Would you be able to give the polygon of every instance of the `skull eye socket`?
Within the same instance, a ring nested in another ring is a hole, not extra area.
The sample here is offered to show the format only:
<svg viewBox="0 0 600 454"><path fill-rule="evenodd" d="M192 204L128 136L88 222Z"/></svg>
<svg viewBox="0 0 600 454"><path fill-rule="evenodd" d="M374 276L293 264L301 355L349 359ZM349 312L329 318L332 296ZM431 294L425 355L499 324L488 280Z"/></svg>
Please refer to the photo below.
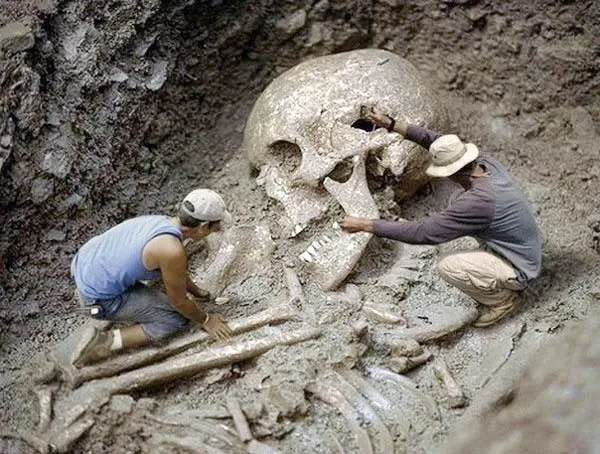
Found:
<svg viewBox="0 0 600 454"><path fill-rule="evenodd" d="M354 168L351 158L347 158L337 164L333 170L329 173L328 177L333 180L339 183L344 183L350 179L352 175Z"/></svg>
<svg viewBox="0 0 600 454"><path fill-rule="evenodd" d="M299 146L291 142L282 140L274 142L270 146L270 153L277 162L278 166L288 173L293 173L301 164L302 155Z"/></svg>

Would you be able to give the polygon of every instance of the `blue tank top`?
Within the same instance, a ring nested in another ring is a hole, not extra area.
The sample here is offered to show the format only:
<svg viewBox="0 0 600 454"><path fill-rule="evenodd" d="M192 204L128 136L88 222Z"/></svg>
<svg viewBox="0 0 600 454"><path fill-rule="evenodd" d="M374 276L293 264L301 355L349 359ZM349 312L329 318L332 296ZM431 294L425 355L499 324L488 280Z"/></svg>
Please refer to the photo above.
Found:
<svg viewBox="0 0 600 454"><path fill-rule="evenodd" d="M143 266L142 255L143 249L147 243L158 235L167 234L173 235L182 240L182 232L170 222L170 218L166 216L148 215L130 219L89 240L76 254L71 265L71 274L81 295L91 299L109 299L120 295L138 281L157 279L160 275L160 270L148 270Z"/></svg>

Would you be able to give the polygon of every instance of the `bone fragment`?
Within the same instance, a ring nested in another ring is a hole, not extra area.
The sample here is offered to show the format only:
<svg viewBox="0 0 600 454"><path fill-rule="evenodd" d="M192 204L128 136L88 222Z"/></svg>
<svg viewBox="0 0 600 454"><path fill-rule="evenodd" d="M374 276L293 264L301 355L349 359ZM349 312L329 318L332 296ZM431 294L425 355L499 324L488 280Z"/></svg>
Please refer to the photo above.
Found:
<svg viewBox="0 0 600 454"><path fill-rule="evenodd" d="M394 324L406 324L406 320L402 316L391 311L390 309L383 305L370 302L368 302L363 305L363 311L371 320L383 323Z"/></svg>
<svg viewBox="0 0 600 454"><path fill-rule="evenodd" d="M422 403L432 418L439 419L439 412L436 404L432 397L419 390L416 384L412 380L405 376L393 372L386 369L375 366L368 366L366 369L367 374L375 379L387 381L396 384L406 391Z"/></svg>
<svg viewBox="0 0 600 454"><path fill-rule="evenodd" d="M337 304L342 304L346 305L349 309L353 309L357 310L360 309L360 304L362 299L362 295L359 288L355 285L351 284L347 284L343 291L331 292L327 292L326 295L327 300Z"/></svg>
<svg viewBox="0 0 600 454"><path fill-rule="evenodd" d="M240 406L239 402L234 397L229 397L226 401L226 405L233 419L234 424L239 434L241 441L245 443L253 439L252 433Z"/></svg>
<svg viewBox="0 0 600 454"><path fill-rule="evenodd" d="M339 373L373 405L393 420L401 435L406 440L410 429L410 423L406 415L400 407L394 405L366 380L365 380L361 374L354 370L339 370Z"/></svg>
<svg viewBox="0 0 600 454"><path fill-rule="evenodd" d="M358 445L360 454L373 454L373 449L367 431L362 428L360 422L360 417L353 408L338 390L329 386L322 381L316 381L308 384L306 390L337 409L347 420L351 430L354 434Z"/></svg>
<svg viewBox="0 0 600 454"><path fill-rule="evenodd" d="M384 454L395 454L394 442L388 429L381 420L369 403L350 383L346 381L342 375L334 372L336 378L338 382L339 389L344 397L357 409L369 426L373 428L375 433L374 437L376 446L378 446L377 452Z"/></svg>
<svg viewBox="0 0 600 454"><path fill-rule="evenodd" d="M303 289L298 277L295 271L291 268L285 267L284 270L284 274L287 286L289 291L290 297L290 302L296 302L301 304L305 304L305 299Z"/></svg>
<svg viewBox="0 0 600 454"><path fill-rule="evenodd" d="M238 401L235 398L229 397L226 402L227 407L233 419L234 424L242 441L247 447L247 452L251 454L277 454L278 452L267 445L254 439L247 421Z"/></svg>
<svg viewBox="0 0 600 454"><path fill-rule="evenodd" d="M416 340L408 338L409 339L401 339L398 341L394 342L391 348L391 352L392 356L405 357L409 357L421 355L423 352L423 348Z"/></svg>
<svg viewBox="0 0 600 454"><path fill-rule="evenodd" d="M352 323L351 327L353 332L356 336L360 338L361 337L366 333L368 329L368 325L367 321L363 319L360 319Z"/></svg>
<svg viewBox="0 0 600 454"><path fill-rule="evenodd" d="M61 364L65 377L70 385L74 387L92 379L116 375L121 372L133 369L156 362L185 350L211 337L204 331L197 331L174 339L166 345L158 347L151 347L111 358L101 363L79 369L69 364ZM229 325L235 335L269 324L274 324L298 318L298 313L295 308L287 304L282 304L242 319L230 321Z"/></svg>
<svg viewBox="0 0 600 454"><path fill-rule="evenodd" d="M44 432L48 427L52 417L52 394L53 392L51 388L47 386L45 386L35 390L35 394L37 395L39 404L40 415L38 425L38 432Z"/></svg>
<svg viewBox="0 0 600 454"><path fill-rule="evenodd" d="M478 317L478 311L474 308L461 308L457 310L447 311L446 315L442 320L430 325L411 327L401 331L396 334L404 338L411 338L421 343L424 343L440 339L449 335L472 323Z"/></svg>
<svg viewBox="0 0 600 454"><path fill-rule="evenodd" d="M423 364L429 360L432 356L430 352L424 352L420 355L407 357L403 356L392 357L389 361L390 367L394 372L401 374L411 370Z"/></svg>
<svg viewBox="0 0 600 454"><path fill-rule="evenodd" d="M450 408L460 408L466 406L468 402L461 388L449 371L444 359L439 358L434 365L434 372L436 376L442 383L446 390L448 398L448 404Z"/></svg>
<svg viewBox="0 0 600 454"><path fill-rule="evenodd" d="M216 424L208 422L198 418L190 417L186 414L182 415L170 415L163 417L159 417L152 415L145 416L151 420L164 425L183 427L188 427L209 437L217 440L223 443L232 449L243 450L243 446L239 441L235 433L223 424Z"/></svg>
<svg viewBox="0 0 600 454"><path fill-rule="evenodd" d="M95 422L92 416L86 416L67 427L57 436L52 439L50 445L55 452L62 453L66 453L71 452L71 448L75 442L89 430Z"/></svg>

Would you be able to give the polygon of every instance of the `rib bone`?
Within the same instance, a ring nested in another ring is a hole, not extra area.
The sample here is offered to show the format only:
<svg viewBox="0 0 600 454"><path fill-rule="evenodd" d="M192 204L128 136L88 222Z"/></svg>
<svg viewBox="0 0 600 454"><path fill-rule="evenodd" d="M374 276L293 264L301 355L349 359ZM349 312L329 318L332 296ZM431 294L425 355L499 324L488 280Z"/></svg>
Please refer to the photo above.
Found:
<svg viewBox="0 0 600 454"><path fill-rule="evenodd" d="M441 381L445 388L448 396L448 404L450 408L459 408L463 407L467 404L467 400L461 388L450 373L446 364L441 358L439 358L434 365L434 372L437 378Z"/></svg>
<svg viewBox="0 0 600 454"><path fill-rule="evenodd" d="M391 435L388 429L383 423L377 414L366 399L349 383L339 373L334 373L339 385L339 389L345 398L358 409L359 413L363 416L370 426L374 428L376 444L379 448L377 452L385 454L394 454L394 443Z"/></svg>
<svg viewBox="0 0 600 454"><path fill-rule="evenodd" d="M342 395L339 391L321 381L308 383L306 390L316 396L323 401L333 406L344 416L348 423L357 440L360 454L373 454L373 449L368 434L360 425L360 418L354 409Z"/></svg>
<svg viewBox="0 0 600 454"><path fill-rule="evenodd" d="M111 358L99 364L78 369L67 362L63 362L60 366L67 381L74 388L82 383L96 378L107 377L156 362L185 350L197 344L206 340L210 337L205 331L198 331L174 339L166 345L158 347L151 347ZM282 304L242 319L229 322L230 327L235 335L269 324L274 324L289 320L295 319L299 316L295 308L287 304Z"/></svg>

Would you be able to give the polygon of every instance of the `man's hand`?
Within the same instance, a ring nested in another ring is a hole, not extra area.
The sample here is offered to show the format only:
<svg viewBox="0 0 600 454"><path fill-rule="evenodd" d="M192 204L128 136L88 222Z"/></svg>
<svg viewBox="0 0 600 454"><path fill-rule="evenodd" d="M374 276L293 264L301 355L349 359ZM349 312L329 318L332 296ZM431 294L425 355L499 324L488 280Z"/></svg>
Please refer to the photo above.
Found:
<svg viewBox="0 0 600 454"><path fill-rule="evenodd" d="M217 313L207 313L207 320L203 323L202 327L213 339L218 340L226 340L232 337L232 332L228 325L227 326L227 321L224 317Z"/></svg>
<svg viewBox="0 0 600 454"><path fill-rule="evenodd" d="M363 231L368 232L372 232L372 221L368 219L349 216L347 216L340 221L339 225L342 230L348 233L355 233Z"/></svg>
<svg viewBox="0 0 600 454"><path fill-rule="evenodd" d="M364 118L374 123L378 127L387 129L391 132L395 132L401 134L402 136L406 136L408 129L408 122L402 117L397 117L393 118L390 116L379 111L373 107L372 107L366 111Z"/></svg>
<svg viewBox="0 0 600 454"><path fill-rule="evenodd" d="M389 116L377 110L372 106L367 112L365 118L373 122L376 126L388 129L391 124L391 120Z"/></svg>

